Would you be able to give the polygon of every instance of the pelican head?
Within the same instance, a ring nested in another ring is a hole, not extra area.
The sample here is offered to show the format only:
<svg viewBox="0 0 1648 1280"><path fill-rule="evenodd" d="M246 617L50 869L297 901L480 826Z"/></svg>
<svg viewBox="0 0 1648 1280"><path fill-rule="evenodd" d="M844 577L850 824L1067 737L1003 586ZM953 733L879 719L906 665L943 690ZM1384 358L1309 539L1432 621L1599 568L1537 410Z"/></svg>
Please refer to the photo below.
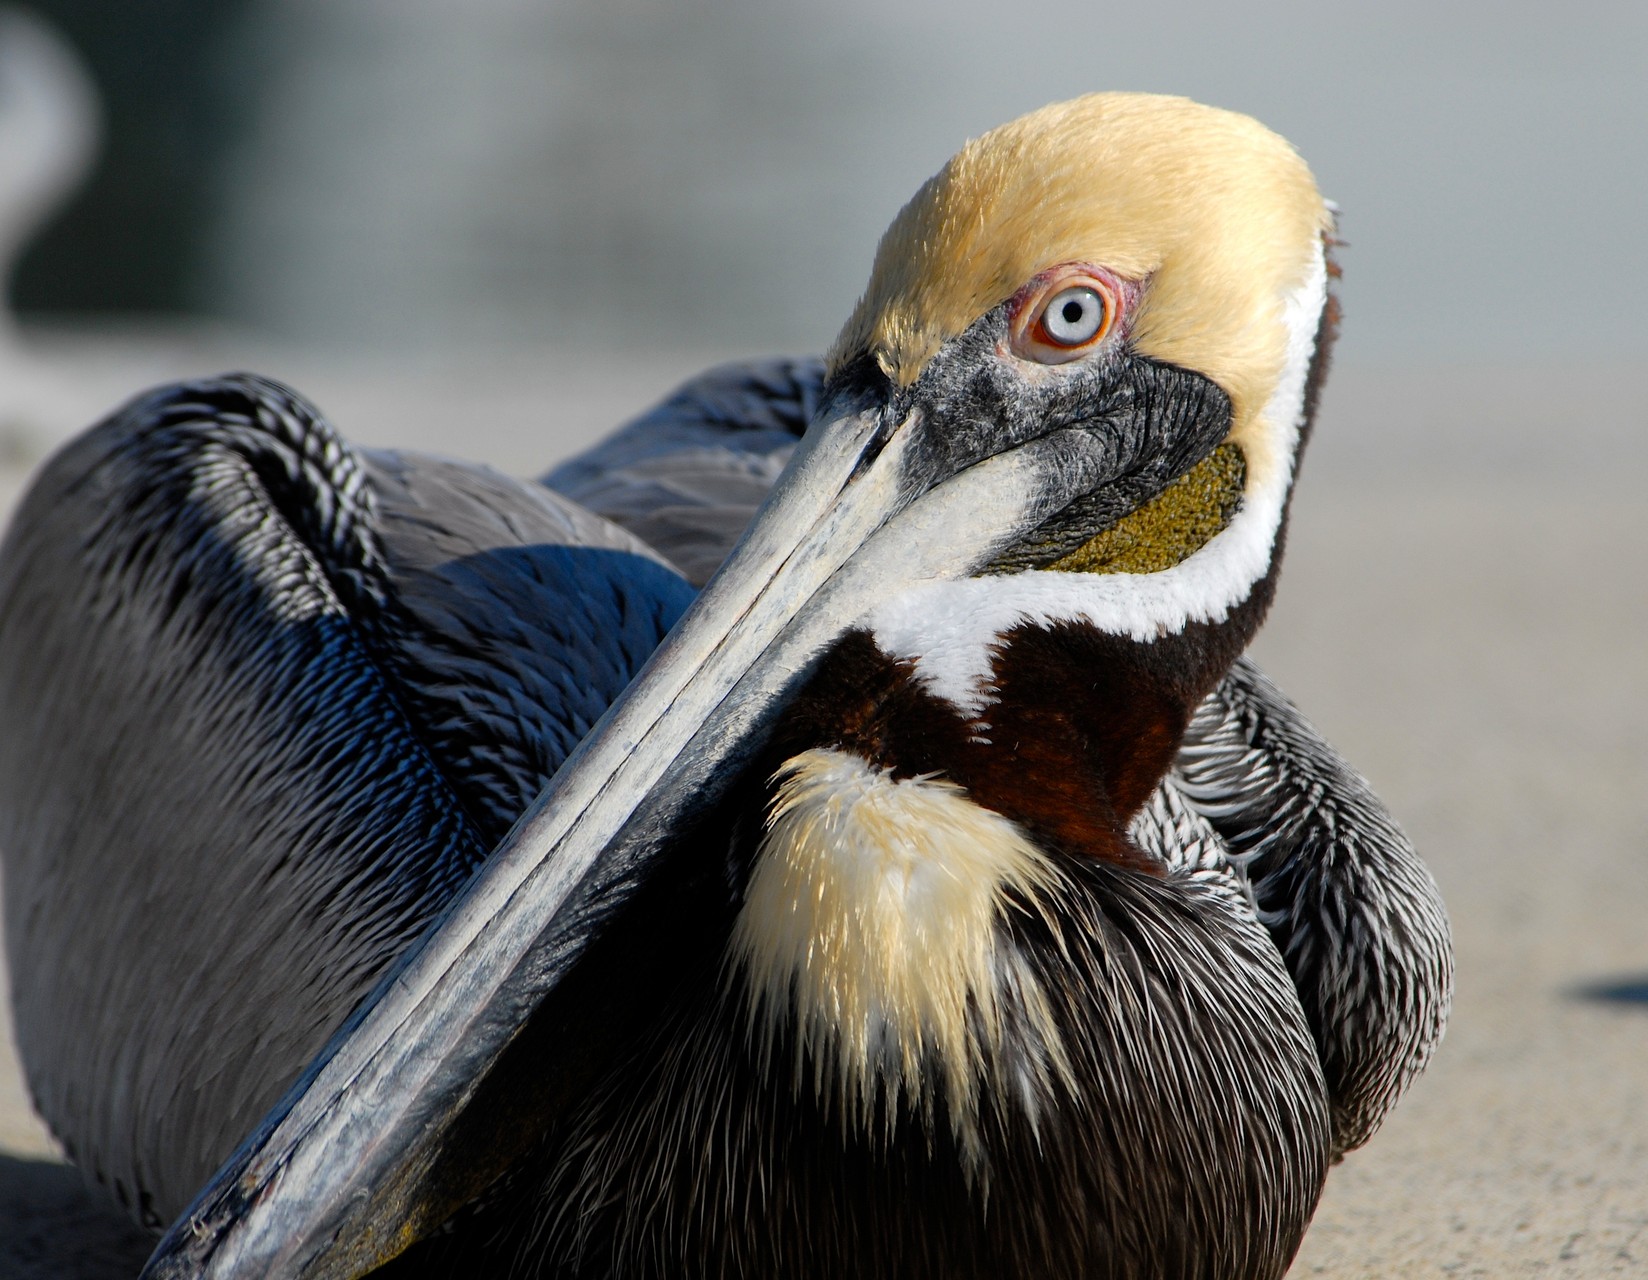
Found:
<svg viewBox="0 0 1648 1280"><path fill-rule="evenodd" d="M564 1195L526 1238L571 1240L644 1273L846 1273L868 1257L824 1241L830 1216L861 1212L888 1265L919 1275L956 1265L944 1233L977 1252L983 1270L1015 1263L1107 1274L1280 1275L1308 1221L1330 1153L1321 1073L1284 969L1192 820L1152 800L1192 711L1241 651L1270 602L1291 483L1330 329L1329 209L1290 145L1246 117L1169 97L1104 93L1045 108L969 142L901 211L882 240L868 287L831 351L822 404L771 498L687 615L469 885L172 1229L148 1275L360 1276L487 1197Z"/></svg>

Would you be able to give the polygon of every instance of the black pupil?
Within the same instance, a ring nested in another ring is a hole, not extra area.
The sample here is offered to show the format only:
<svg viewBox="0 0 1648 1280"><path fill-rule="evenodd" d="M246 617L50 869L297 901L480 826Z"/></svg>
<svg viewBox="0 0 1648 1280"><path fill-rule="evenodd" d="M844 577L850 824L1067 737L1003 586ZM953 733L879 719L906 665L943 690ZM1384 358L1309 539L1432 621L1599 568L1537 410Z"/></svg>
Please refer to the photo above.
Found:
<svg viewBox="0 0 1648 1280"><path fill-rule="evenodd" d="M1065 322L1069 324L1074 324L1083 317L1086 309L1084 304L1076 299L1071 299L1065 303L1062 309L1062 315Z"/></svg>

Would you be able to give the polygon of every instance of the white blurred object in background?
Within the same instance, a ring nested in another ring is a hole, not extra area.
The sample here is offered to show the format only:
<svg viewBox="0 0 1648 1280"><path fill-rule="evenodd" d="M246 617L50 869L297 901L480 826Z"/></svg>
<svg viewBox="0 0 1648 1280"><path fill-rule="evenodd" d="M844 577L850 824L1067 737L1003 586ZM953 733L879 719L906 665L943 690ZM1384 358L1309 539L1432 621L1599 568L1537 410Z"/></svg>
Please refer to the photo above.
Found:
<svg viewBox="0 0 1648 1280"><path fill-rule="evenodd" d="M44 425L59 419L67 382L62 374L33 355L21 337L11 309L9 286L19 254L43 223L86 177L98 147L99 105L91 77L75 51L37 16L20 9L0 6L0 463L15 463L29 456Z"/></svg>

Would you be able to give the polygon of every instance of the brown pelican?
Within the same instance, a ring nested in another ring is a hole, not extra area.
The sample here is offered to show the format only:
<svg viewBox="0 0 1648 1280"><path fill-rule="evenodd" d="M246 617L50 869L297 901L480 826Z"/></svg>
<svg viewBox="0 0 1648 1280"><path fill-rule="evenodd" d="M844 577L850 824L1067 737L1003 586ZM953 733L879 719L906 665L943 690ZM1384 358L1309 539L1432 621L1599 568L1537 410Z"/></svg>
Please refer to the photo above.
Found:
<svg viewBox="0 0 1648 1280"><path fill-rule="evenodd" d="M174 1220L146 1275L335 1276L367 1273L575 1276L1280 1276L1301 1241L1330 1162L1368 1137L1438 1041L1451 987L1446 921L1433 882L1366 785L1241 654L1273 595L1288 499L1334 326L1327 208L1295 152L1250 119L1171 98L1103 94L1044 109L972 141L899 213L829 360L718 372L537 487L448 462L352 449L297 395L246 375L166 389L135 401L53 460L20 510L0 560L0 814L19 1033L35 1098L73 1156L144 1221ZM706 577L770 485L762 510L697 597L668 556Z"/></svg>

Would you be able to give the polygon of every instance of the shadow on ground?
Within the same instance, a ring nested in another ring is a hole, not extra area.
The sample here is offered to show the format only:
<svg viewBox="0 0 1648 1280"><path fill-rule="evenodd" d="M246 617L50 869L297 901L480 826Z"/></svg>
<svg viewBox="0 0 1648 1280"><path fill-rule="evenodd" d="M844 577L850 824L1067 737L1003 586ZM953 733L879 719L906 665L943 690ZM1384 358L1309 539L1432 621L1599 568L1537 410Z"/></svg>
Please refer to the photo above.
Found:
<svg viewBox="0 0 1648 1280"><path fill-rule="evenodd" d="M154 1245L154 1238L128 1222L83 1181L77 1170L57 1162L0 1155L0 1280L128 1280L138 1274Z"/></svg>
<svg viewBox="0 0 1648 1280"><path fill-rule="evenodd" d="M1579 999L1607 1004L1648 1005L1648 974L1629 978L1588 983L1574 989L1572 994Z"/></svg>

